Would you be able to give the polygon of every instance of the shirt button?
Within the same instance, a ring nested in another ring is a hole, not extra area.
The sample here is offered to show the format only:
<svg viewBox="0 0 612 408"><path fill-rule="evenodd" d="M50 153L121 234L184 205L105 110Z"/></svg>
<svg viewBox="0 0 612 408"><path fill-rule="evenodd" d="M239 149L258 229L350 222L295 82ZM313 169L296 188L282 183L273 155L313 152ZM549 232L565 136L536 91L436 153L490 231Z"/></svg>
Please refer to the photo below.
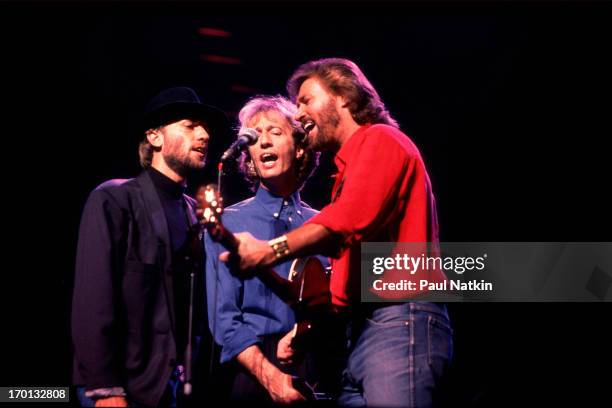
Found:
<svg viewBox="0 0 612 408"><path fill-rule="evenodd" d="M287 206L289 204L287 200L286 199L283 203L284 206Z"/></svg>
<svg viewBox="0 0 612 408"><path fill-rule="evenodd" d="M292 217L288 217L288 221L291 222L292 222Z"/></svg>
<svg viewBox="0 0 612 408"><path fill-rule="evenodd" d="M279 217L279 213L275 213L273 214L274 218L278 218Z"/></svg>
<svg viewBox="0 0 612 408"><path fill-rule="evenodd" d="M297 210L297 214L301 215L302 214L300 210Z"/></svg>

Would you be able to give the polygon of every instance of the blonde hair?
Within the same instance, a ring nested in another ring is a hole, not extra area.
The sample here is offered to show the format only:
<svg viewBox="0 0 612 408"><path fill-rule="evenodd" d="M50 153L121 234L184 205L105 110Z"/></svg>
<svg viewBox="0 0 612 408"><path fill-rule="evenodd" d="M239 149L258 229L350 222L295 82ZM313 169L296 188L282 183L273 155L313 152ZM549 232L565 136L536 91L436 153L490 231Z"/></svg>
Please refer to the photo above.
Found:
<svg viewBox="0 0 612 408"><path fill-rule="evenodd" d="M260 113L271 112L278 112L285 118L292 130L292 134L296 148L302 148L304 153L300 158L296 158L298 186L298 190L302 188L307 179L311 176L318 164L319 157L319 153L309 149L307 145L308 141L302 128L300 123L294 119L297 112L297 107L286 98L280 95L273 96L259 95L249 100L240 111L238 116L241 130L245 129L250 121ZM259 181L254 165L247 151L243 151L238 160L238 166L240 170L244 175L246 180L251 184L253 189L255 189Z"/></svg>

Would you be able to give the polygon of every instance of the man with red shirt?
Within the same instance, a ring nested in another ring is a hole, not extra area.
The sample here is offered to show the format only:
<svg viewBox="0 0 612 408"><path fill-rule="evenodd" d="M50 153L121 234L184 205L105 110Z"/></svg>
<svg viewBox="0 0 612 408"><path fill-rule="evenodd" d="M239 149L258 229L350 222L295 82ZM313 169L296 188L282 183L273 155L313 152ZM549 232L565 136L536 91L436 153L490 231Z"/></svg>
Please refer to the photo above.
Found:
<svg viewBox="0 0 612 408"><path fill-rule="evenodd" d="M384 242L437 243L438 237L435 203L428 175L419 151L410 139L399 130L396 121L390 116L378 94L356 64L346 59L331 58L309 62L299 67L288 82L287 88L298 107L297 118L308 133L310 145L316 150L334 151L338 170L330 204L303 226L268 242L257 240L247 233L237 234L240 244L238 256L241 270L251 270L275 265L287 258L320 253L333 256L331 284L332 300L337 308L347 312L350 317L347 331L349 356L343 378L343 390L337 403L343 406L394 406L429 407L434 405L436 389L452 355L452 334L446 308L443 304L421 302L364 304L360 302L360 242ZM290 359L292 352L287 338L279 346L279 358Z"/></svg>

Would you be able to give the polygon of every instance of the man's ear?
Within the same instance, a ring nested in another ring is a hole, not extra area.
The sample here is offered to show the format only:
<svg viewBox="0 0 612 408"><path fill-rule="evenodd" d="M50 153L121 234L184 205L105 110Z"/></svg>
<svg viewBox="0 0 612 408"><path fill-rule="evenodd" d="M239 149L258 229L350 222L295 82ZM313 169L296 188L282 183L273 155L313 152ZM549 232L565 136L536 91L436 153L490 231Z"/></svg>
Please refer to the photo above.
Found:
<svg viewBox="0 0 612 408"><path fill-rule="evenodd" d="M347 98L343 96L338 96L339 103L341 108L348 108L348 106L349 102Z"/></svg>
<svg viewBox="0 0 612 408"><path fill-rule="evenodd" d="M301 159L304 154L304 149L300 147L299 146L296 150L296 159Z"/></svg>
<svg viewBox="0 0 612 408"><path fill-rule="evenodd" d="M152 146L157 147L161 147L163 144L163 136L160 131L159 129L150 129L146 131L146 135L147 139Z"/></svg>

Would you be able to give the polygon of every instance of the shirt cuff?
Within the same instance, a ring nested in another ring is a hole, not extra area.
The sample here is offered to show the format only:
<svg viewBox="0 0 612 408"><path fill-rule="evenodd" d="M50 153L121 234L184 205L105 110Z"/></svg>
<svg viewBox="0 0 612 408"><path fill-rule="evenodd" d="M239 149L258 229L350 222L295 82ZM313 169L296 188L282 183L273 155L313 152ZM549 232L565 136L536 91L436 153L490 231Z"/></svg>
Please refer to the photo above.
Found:
<svg viewBox="0 0 612 408"><path fill-rule="evenodd" d="M257 344L261 344L261 340L249 329L244 330L236 332L231 339L225 341L222 347L221 358L221 363L225 363L232 360L239 354L247 348L253 345Z"/></svg>

